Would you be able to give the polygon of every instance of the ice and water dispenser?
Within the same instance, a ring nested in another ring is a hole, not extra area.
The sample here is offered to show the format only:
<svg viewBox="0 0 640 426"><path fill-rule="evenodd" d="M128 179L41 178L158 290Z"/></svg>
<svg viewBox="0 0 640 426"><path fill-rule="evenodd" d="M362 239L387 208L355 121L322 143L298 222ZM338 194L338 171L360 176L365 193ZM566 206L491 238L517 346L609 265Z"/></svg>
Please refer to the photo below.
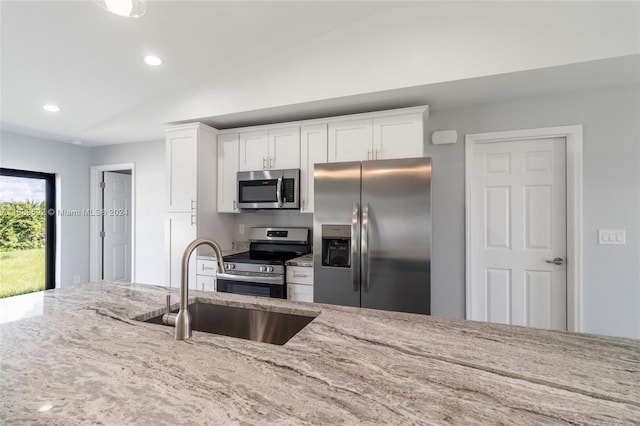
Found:
<svg viewBox="0 0 640 426"><path fill-rule="evenodd" d="M351 264L351 225L328 225L322 224L322 266L350 268Z"/></svg>

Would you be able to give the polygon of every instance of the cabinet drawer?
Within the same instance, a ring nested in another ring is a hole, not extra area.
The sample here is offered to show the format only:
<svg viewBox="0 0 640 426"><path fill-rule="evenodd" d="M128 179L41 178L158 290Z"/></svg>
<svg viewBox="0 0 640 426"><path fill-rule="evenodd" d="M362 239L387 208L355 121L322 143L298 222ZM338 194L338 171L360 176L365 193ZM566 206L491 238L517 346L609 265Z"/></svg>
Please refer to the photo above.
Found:
<svg viewBox="0 0 640 426"><path fill-rule="evenodd" d="M287 299L293 301L309 302L313 302L313 286L307 285L291 284L287 284Z"/></svg>
<svg viewBox="0 0 640 426"><path fill-rule="evenodd" d="M198 259L197 262L197 275L206 275L216 277L217 265L216 261L212 260L208 260Z"/></svg>
<svg viewBox="0 0 640 426"><path fill-rule="evenodd" d="M204 275L196 275L197 288L198 290L211 291L216 291L216 279L214 276Z"/></svg>
<svg viewBox="0 0 640 426"><path fill-rule="evenodd" d="M286 271L286 283L292 283L309 285L313 285L313 268L294 266L287 266Z"/></svg>

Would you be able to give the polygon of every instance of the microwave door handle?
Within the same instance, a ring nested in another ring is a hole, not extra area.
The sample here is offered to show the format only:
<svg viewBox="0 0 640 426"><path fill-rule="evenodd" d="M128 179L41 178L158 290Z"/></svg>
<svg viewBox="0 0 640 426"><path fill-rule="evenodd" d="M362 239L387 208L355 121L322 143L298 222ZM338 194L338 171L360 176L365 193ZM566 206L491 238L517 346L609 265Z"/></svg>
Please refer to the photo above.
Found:
<svg viewBox="0 0 640 426"><path fill-rule="evenodd" d="M280 176L277 181L276 194L277 201L278 205L278 207L282 207L283 203L282 198L282 188L283 178L284 177Z"/></svg>
<svg viewBox="0 0 640 426"><path fill-rule="evenodd" d="M360 218L359 203L353 203L351 230L351 273L353 288L353 292L358 292L360 285L360 259L359 246Z"/></svg>

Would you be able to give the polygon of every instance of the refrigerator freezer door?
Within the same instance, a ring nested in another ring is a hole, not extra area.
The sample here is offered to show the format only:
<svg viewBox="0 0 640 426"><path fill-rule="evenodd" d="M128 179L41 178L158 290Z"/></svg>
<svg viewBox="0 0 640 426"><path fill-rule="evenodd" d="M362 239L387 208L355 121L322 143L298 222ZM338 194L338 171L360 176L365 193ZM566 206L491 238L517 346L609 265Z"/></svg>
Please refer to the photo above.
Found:
<svg viewBox="0 0 640 426"><path fill-rule="evenodd" d="M414 159L367 161L362 162L362 202L363 210L367 208L367 225L366 248L362 247L362 277L368 276L368 284L362 286L361 307L425 314L430 314L431 206L431 158L416 158Z"/></svg>
<svg viewBox="0 0 640 426"><path fill-rule="evenodd" d="M314 266L314 302L336 304L350 306L360 306L360 293L359 286L354 287L354 277L359 277L359 271L352 268L359 268L358 257L360 253L359 240L351 241L352 257L349 267L331 267L322 265L322 224L345 225L352 227L354 218L354 204L360 204L361 182L361 162L349 162L345 163L315 164L314 177L315 208L314 215L314 242L313 246ZM359 217L356 217L356 230L359 229ZM355 253L356 259L352 258Z"/></svg>

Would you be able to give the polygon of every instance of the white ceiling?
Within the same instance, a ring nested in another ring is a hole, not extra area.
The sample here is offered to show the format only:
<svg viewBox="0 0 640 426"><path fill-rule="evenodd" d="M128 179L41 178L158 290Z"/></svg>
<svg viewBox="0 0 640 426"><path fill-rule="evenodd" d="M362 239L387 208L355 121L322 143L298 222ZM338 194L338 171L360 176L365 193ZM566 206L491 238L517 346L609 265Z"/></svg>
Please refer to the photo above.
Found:
<svg viewBox="0 0 640 426"><path fill-rule="evenodd" d="M149 140L162 138L162 129L167 123L186 121L182 115L172 113L172 105L214 81L220 81L250 66L361 22L369 17L400 10L418 11L423 2L301 1L296 2L148 1L146 16L134 20L111 15L92 1L80 1L1 1L1 122L3 130L67 142L78 140L88 146ZM218 110L214 116L192 116L219 128L224 128L423 104L436 108L635 82L640 76L639 55L603 59L486 77L399 88L303 102L283 103L269 108ZM150 68L142 60L146 54L158 54L166 62L159 68ZM44 103L56 103L64 109L60 114L47 113L40 108ZM138 114L142 110L163 112Z"/></svg>

